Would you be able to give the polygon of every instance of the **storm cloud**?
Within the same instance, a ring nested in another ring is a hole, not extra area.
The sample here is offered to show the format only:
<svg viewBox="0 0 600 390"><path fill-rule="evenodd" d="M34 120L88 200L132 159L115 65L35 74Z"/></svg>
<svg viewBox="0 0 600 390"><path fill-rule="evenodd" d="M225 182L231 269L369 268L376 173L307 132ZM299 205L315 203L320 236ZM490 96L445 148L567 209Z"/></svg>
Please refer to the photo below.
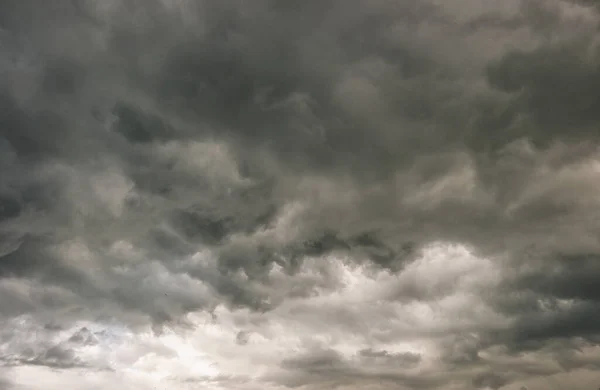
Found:
<svg viewBox="0 0 600 390"><path fill-rule="evenodd" d="M579 0L342 0L203 0L58 0L54 1L0 0L0 346L0 389L104 388L325 389L488 389L597 388L600 377L600 197L600 40L600 10L595 2Z"/></svg>

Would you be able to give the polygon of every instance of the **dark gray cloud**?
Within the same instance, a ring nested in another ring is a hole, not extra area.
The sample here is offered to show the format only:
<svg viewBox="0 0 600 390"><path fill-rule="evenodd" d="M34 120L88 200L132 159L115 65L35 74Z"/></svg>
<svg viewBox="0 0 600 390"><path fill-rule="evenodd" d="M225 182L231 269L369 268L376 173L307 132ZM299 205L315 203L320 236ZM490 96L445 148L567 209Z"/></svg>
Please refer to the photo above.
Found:
<svg viewBox="0 0 600 390"><path fill-rule="evenodd" d="M118 361L151 372L164 365L167 378L198 378L195 382L261 386L260 372L267 382L315 388L375 383L412 388L508 388L547 376L598 368L591 357L600 337L598 280L598 213L600 57L597 35L600 17L593 2L569 0L509 0L497 3L468 0L386 1L209 1L169 0L100 2L93 0L38 2L0 1L0 294L0 319L18 334L19 321L57 325L39 332L67 337L32 353L16 335L2 333L1 358L15 369L29 365L77 370L102 366L95 352L131 337L152 350L145 332L184 356L174 339L201 327L194 316L210 312L215 323L232 319L218 363L199 374L163 361L130 357L151 353L143 348L121 354ZM259 369L233 378L241 369L234 348L245 348ZM279 359L279 349L258 348L281 343L291 348ZM330 340L317 348L307 341L310 337ZM91 330L95 323L109 329L103 334Z"/></svg>
<svg viewBox="0 0 600 390"><path fill-rule="evenodd" d="M74 347L82 345L93 345L91 342L95 336L86 328L82 328L66 340L54 341L48 335L56 333L50 329L46 329L47 334L32 338L24 337L19 340L19 337L13 337L3 334L2 337L3 344L1 360L1 365L5 367L24 366L40 366L60 370L64 370L87 367L87 363L78 357Z"/></svg>
<svg viewBox="0 0 600 390"><path fill-rule="evenodd" d="M284 375L282 379L287 387L298 387L307 382L312 382L318 386L321 382L326 387L354 383L368 383L375 378L382 383L388 383L392 385L423 389L434 388L440 386L440 379L433 375L429 378L397 372L403 368L409 367L419 362L419 355L408 353L390 354L385 351L376 351L363 350L358 353L358 359L352 359L348 360L335 351L324 349L317 349L293 358L286 359L282 363L282 367L294 373L290 376ZM371 359L381 359L379 366L371 370L362 368Z"/></svg>

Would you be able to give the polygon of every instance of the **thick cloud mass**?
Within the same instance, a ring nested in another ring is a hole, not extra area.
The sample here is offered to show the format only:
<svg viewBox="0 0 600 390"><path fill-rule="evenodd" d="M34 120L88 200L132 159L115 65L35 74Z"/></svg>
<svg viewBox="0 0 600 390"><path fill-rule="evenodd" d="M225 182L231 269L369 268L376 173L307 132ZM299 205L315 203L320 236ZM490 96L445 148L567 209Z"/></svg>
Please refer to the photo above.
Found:
<svg viewBox="0 0 600 390"><path fill-rule="evenodd" d="M0 389L307 389L498 389L597 388L600 379L600 9L593 0L307 0L54 0L0 0Z"/></svg>

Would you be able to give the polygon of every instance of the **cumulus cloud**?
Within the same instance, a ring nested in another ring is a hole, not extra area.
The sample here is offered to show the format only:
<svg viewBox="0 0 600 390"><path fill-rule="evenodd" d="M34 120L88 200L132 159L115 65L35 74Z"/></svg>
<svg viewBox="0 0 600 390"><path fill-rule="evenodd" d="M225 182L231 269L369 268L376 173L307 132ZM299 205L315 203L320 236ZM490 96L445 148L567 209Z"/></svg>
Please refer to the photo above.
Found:
<svg viewBox="0 0 600 390"><path fill-rule="evenodd" d="M0 389L84 388L263 389L492 389L591 388L598 379L600 250L598 201L600 97L599 9L594 2L581 0L449 0L371 1L345 0L295 1L87 0L42 2L8 0L0 3L0 295Z"/></svg>

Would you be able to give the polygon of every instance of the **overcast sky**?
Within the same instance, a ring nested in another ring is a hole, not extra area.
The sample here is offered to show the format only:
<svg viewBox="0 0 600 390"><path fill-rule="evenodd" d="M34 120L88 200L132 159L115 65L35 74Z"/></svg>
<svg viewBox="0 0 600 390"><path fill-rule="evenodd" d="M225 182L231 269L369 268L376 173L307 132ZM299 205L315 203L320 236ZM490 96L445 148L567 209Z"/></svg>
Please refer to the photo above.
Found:
<svg viewBox="0 0 600 390"><path fill-rule="evenodd" d="M154 390L359 390L487 390L598 389L600 381L600 9L590 0L0 0L0 390Z"/></svg>

